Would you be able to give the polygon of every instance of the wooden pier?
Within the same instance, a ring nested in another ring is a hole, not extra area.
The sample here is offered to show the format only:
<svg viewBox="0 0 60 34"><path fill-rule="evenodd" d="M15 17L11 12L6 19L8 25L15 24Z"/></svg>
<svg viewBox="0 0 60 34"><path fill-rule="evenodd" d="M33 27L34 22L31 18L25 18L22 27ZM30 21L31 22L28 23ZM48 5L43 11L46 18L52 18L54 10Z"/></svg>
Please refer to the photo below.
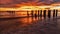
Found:
<svg viewBox="0 0 60 34"><path fill-rule="evenodd" d="M41 17L47 18L45 17L51 18L51 12L53 12L52 16L53 14L53 19L55 16L56 18L58 14L58 10L54 9L55 10L36 10L26 11L5 11L11 15L13 16L11 17L16 17L16 13L17 12L21 12L19 13L24 12L28 13L25 15L28 15L24 17ZM17 17L21 17L21 16L17 16ZM2 12L1 10L0 12ZM4 12L4 11L3 10L3 12ZM29 12L30 12L30 13L29 14ZM35 12L35 13L34 14L34 12ZM22 16L23 17L25 16Z"/></svg>
<svg viewBox="0 0 60 34"><path fill-rule="evenodd" d="M58 14L58 10L55 9L54 10L37 10L35 11L35 14L34 14L34 11L33 10L31 11L31 16L34 16L34 17L48 17L48 18L51 18L51 12L53 12L52 16L53 15L53 19L54 17L57 17ZM27 12L27 16L29 16ZM30 12L28 11L28 12ZM37 13L39 13L37 14ZM47 13L47 14L46 14ZM35 15L35 16L34 15Z"/></svg>

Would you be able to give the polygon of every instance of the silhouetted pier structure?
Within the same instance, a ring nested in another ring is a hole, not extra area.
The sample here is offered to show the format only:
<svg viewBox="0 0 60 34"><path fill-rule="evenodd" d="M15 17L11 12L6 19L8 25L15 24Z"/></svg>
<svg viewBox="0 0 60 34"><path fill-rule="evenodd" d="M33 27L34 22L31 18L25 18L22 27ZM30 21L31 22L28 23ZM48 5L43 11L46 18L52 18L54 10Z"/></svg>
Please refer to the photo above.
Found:
<svg viewBox="0 0 60 34"><path fill-rule="evenodd" d="M36 10L26 11L5 11L11 14L13 16L14 15L15 17L16 13L17 12L27 12L27 16L25 17L42 17L47 18L45 17L51 18L51 12L53 12L52 16L53 14L53 17L57 17L58 13L58 10L56 9L52 10ZM1 12L1 11L0 10L0 12ZM35 12L35 13L34 14L34 12ZM19 16L18 15L18 17L19 17Z"/></svg>
<svg viewBox="0 0 60 34"><path fill-rule="evenodd" d="M36 10L35 11L35 17L38 17L37 13L39 12Z"/></svg>
<svg viewBox="0 0 60 34"><path fill-rule="evenodd" d="M14 11L6 11L11 14L9 15L13 15L11 16L15 15L16 12Z"/></svg>
<svg viewBox="0 0 60 34"><path fill-rule="evenodd" d="M58 14L58 10L56 10L56 18Z"/></svg>
<svg viewBox="0 0 60 34"><path fill-rule="evenodd" d="M53 17L57 16L55 14L55 8L53 11Z"/></svg>
<svg viewBox="0 0 60 34"><path fill-rule="evenodd" d="M29 11L27 11L27 16L29 16Z"/></svg>
<svg viewBox="0 0 60 34"><path fill-rule="evenodd" d="M40 15L42 18L42 10L40 10Z"/></svg>
<svg viewBox="0 0 60 34"><path fill-rule="evenodd" d="M44 10L43 12L43 16L45 19L46 15L46 10Z"/></svg>
<svg viewBox="0 0 60 34"><path fill-rule="evenodd" d="M48 18L52 17L51 16L51 10L48 10Z"/></svg>
<svg viewBox="0 0 60 34"><path fill-rule="evenodd" d="M55 10L35 10L35 14L33 9L31 12L31 16L34 17L32 16L37 17L42 17L47 18L45 17L51 18L51 17L53 14L53 17L57 17L58 13L58 10L54 9ZM28 15L29 10L27 13L27 17ZM51 12L53 12L53 13L51 16Z"/></svg>
<svg viewBox="0 0 60 34"><path fill-rule="evenodd" d="M39 9L38 12L38 18L40 14L40 13Z"/></svg>

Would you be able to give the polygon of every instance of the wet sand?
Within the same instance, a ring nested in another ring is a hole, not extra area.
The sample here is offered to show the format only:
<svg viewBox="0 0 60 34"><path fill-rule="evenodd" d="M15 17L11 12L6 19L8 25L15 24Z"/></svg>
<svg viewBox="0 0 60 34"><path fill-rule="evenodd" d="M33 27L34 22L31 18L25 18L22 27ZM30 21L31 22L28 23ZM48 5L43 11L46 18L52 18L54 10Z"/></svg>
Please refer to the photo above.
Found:
<svg viewBox="0 0 60 34"><path fill-rule="evenodd" d="M34 18L29 17L27 18L23 18L11 19L0 19L0 34L60 34L60 19L55 19L57 18L51 19L47 18L47 19L42 18L41 20L41 17L37 18L38 17Z"/></svg>

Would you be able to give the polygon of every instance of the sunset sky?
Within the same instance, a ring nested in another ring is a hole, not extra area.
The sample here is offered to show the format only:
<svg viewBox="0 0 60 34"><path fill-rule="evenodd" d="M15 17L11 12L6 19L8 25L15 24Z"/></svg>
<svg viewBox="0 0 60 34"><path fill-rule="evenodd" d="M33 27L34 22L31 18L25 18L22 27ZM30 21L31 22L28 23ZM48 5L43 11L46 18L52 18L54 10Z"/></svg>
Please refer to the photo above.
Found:
<svg viewBox="0 0 60 34"><path fill-rule="evenodd" d="M60 4L60 0L0 0L0 7L15 7L20 5L21 6L26 5L30 6L31 5L38 5L47 4L51 4L59 2Z"/></svg>

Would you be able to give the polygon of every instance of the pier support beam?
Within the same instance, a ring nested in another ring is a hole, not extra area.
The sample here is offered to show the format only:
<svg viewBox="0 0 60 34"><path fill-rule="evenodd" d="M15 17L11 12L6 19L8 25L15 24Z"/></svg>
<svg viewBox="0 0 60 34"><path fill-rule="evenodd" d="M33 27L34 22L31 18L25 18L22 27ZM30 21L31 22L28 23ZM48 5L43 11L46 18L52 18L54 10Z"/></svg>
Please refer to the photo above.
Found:
<svg viewBox="0 0 60 34"><path fill-rule="evenodd" d="M29 11L27 11L27 15L29 18Z"/></svg>
<svg viewBox="0 0 60 34"><path fill-rule="evenodd" d="M51 16L51 10L48 10L48 18L52 17Z"/></svg>
<svg viewBox="0 0 60 34"><path fill-rule="evenodd" d="M56 16L57 18L58 11L57 9L56 12Z"/></svg>
<svg viewBox="0 0 60 34"><path fill-rule="evenodd" d="M38 11L38 18L39 16L39 9Z"/></svg>
<svg viewBox="0 0 60 34"><path fill-rule="evenodd" d="M42 18L42 10L40 10L40 15Z"/></svg>
<svg viewBox="0 0 60 34"><path fill-rule="evenodd" d="M15 16L15 11L8 11L6 12L10 13L11 16Z"/></svg>
<svg viewBox="0 0 60 34"><path fill-rule="evenodd" d="M37 10L35 10L35 12L34 16L37 17Z"/></svg>
<svg viewBox="0 0 60 34"><path fill-rule="evenodd" d="M43 17L46 17L46 10L44 10L43 13Z"/></svg>
<svg viewBox="0 0 60 34"><path fill-rule="evenodd" d="M32 9L31 14L32 18L34 16L33 13L34 13Z"/></svg>
<svg viewBox="0 0 60 34"><path fill-rule="evenodd" d="M55 17L55 8L53 11L53 17Z"/></svg>

